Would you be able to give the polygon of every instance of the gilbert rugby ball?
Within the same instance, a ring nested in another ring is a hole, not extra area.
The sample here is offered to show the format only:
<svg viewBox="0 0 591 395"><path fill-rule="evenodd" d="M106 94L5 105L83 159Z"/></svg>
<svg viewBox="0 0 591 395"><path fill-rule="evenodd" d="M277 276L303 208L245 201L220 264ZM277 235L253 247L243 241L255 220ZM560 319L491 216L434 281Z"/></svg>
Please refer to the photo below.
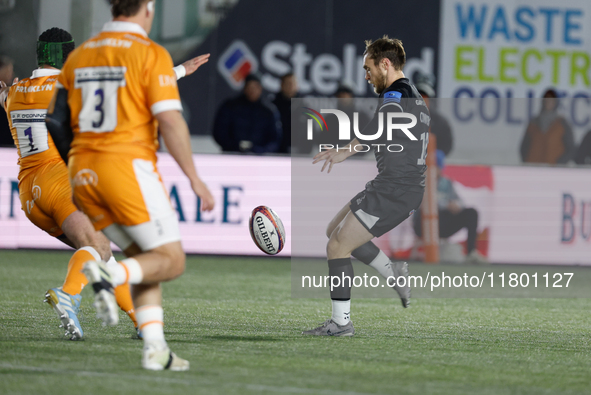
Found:
<svg viewBox="0 0 591 395"><path fill-rule="evenodd" d="M273 210L266 206L258 206L253 210L249 219L249 228L252 239L259 249L265 253L270 255L274 255L280 252L283 248L285 244L285 234L284 227L281 220Z"/></svg>

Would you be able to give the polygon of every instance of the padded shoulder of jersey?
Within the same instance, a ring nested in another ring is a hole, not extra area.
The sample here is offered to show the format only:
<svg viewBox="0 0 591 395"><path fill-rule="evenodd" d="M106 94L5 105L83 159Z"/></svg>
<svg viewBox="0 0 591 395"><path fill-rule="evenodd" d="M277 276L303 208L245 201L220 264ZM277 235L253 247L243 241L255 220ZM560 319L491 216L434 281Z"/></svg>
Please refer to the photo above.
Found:
<svg viewBox="0 0 591 395"><path fill-rule="evenodd" d="M397 97L398 99L403 98L410 98L414 97L413 91L412 87L406 78L400 79L394 82L393 84L386 88L382 94L384 98L391 97Z"/></svg>

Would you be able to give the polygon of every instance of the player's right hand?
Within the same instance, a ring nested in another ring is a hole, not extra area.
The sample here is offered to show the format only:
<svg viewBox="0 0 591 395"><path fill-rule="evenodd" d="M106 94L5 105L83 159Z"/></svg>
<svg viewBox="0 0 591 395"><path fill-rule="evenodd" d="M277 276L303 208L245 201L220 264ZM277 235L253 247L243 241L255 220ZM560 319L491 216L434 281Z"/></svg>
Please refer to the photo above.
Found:
<svg viewBox="0 0 591 395"><path fill-rule="evenodd" d="M201 199L201 211L210 211L214 209L215 203L213 196L209 190L205 183L199 180L191 184L194 193Z"/></svg>
<svg viewBox="0 0 591 395"><path fill-rule="evenodd" d="M186 74L184 76L188 76L192 74L202 65L208 62L210 55L211 54L207 53L196 57L187 61L182 64L185 69Z"/></svg>
<svg viewBox="0 0 591 395"><path fill-rule="evenodd" d="M326 160L321 169L322 173L328 165L328 169L327 173L330 173L331 169L334 164L339 163L347 159L348 155L348 151L344 150L338 151L335 149L329 149L331 150L321 152L314 156L313 161L313 165L321 161Z"/></svg>

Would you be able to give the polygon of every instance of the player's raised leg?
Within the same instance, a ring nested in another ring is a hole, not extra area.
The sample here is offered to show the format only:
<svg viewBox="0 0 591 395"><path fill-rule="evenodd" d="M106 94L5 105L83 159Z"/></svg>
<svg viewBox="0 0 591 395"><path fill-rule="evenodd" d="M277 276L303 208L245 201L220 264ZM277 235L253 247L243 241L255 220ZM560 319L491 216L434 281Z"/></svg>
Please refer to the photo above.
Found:
<svg viewBox="0 0 591 395"><path fill-rule="evenodd" d="M78 295L88 282L87 278L82 272L84 264L88 261L110 261L115 262L110 248L110 241L100 232L95 231L94 227L86 215L79 211L75 211L66 218L62 225L62 229L66 237L63 241L78 249L70 261L66 278L62 290L71 295ZM127 313L133 324L137 329L137 324L133 304L128 286L124 286L114 290L115 299L118 306ZM68 197L72 196L70 191L69 184L67 190Z"/></svg>
<svg viewBox="0 0 591 395"><path fill-rule="evenodd" d="M403 281L396 281L400 275L408 280L408 266L406 262L392 262L385 253L378 248L372 241L368 242L357 248L352 251L351 255L363 263L372 267L379 273L398 294L401 300L403 307L408 307L410 303L410 287L407 280ZM326 232L328 239L332 234L340 223L344 220L345 217L350 211L350 201L338 212L328 225Z"/></svg>
<svg viewBox="0 0 591 395"><path fill-rule="evenodd" d="M410 305L411 289L408 279L409 273L407 262L397 261L391 261L389 257L371 241L370 241L355 249L352 253L353 257L377 270L380 275L388 282L388 286L392 287L398 294L401 300L402 305L405 309ZM406 280L398 280L401 277Z"/></svg>

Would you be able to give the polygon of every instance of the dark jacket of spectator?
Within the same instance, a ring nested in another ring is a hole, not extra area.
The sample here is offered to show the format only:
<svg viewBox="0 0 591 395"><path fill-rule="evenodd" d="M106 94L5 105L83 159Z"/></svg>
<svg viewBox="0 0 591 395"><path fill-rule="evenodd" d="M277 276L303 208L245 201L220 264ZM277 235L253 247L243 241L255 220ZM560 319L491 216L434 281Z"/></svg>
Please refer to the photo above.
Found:
<svg viewBox="0 0 591 395"><path fill-rule="evenodd" d="M0 105L0 146L10 147L14 147L14 141L12 137L6 113L2 105Z"/></svg>
<svg viewBox="0 0 591 395"><path fill-rule="evenodd" d="M430 132L436 136L437 144L437 149L442 151L445 156L449 155L453 147L453 139L452 130L448 121L442 114L437 111L435 103L430 101L432 97L435 101L436 93L434 89L434 83L435 77L430 74L419 74L415 79L415 85L419 93L420 93L429 109L431 119L430 126Z"/></svg>
<svg viewBox="0 0 591 395"><path fill-rule="evenodd" d="M584 137L577 150L575 156L575 160L574 158L576 164L591 164L591 129Z"/></svg>
<svg viewBox="0 0 591 395"><path fill-rule="evenodd" d="M291 129L292 118L291 99L298 97L298 85L296 75L290 72L281 77L281 85L280 90L276 95L273 102L279 112L282 125L282 138L278 152L281 153L290 153L291 151L292 140Z"/></svg>
<svg viewBox="0 0 591 395"><path fill-rule="evenodd" d="M430 126L430 132L436 136L437 145L437 149L442 151L446 156L449 154L453 147L453 140L451 128L446 118L438 112L436 110L434 107L430 107L429 110L431 119Z"/></svg>
<svg viewBox="0 0 591 395"><path fill-rule="evenodd" d="M7 115L4 109L4 103L0 103L0 146L14 147L14 143L8 121ZM0 79L9 86L13 83L13 63L11 59L5 56L0 56Z"/></svg>
<svg viewBox="0 0 591 395"><path fill-rule="evenodd" d="M281 93L283 92L279 92L275 97L272 103L276 106L280 116L282 128L282 138L277 152L282 153L290 153L291 149L291 98L288 98Z"/></svg>
<svg viewBox="0 0 591 395"><path fill-rule="evenodd" d="M520 150L522 161L528 163L562 164L566 163L573 158L574 150L574 139L572 128L564 118L557 113L558 101L556 93L552 90L548 90L545 94L542 103L542 110L538 116L532 119L528 125L521 144Z"/></svg>
<svg viewBox="0 0 591 395"><path fill-rule="evenodd" d="M243 93L238 97L224 102L216 114L213 131L213 136L224 152L232 152L273 153L278 151L282 135L281 123L278 112L273 104L267 103L260 99L254 102L249 101Z"/></svg>

